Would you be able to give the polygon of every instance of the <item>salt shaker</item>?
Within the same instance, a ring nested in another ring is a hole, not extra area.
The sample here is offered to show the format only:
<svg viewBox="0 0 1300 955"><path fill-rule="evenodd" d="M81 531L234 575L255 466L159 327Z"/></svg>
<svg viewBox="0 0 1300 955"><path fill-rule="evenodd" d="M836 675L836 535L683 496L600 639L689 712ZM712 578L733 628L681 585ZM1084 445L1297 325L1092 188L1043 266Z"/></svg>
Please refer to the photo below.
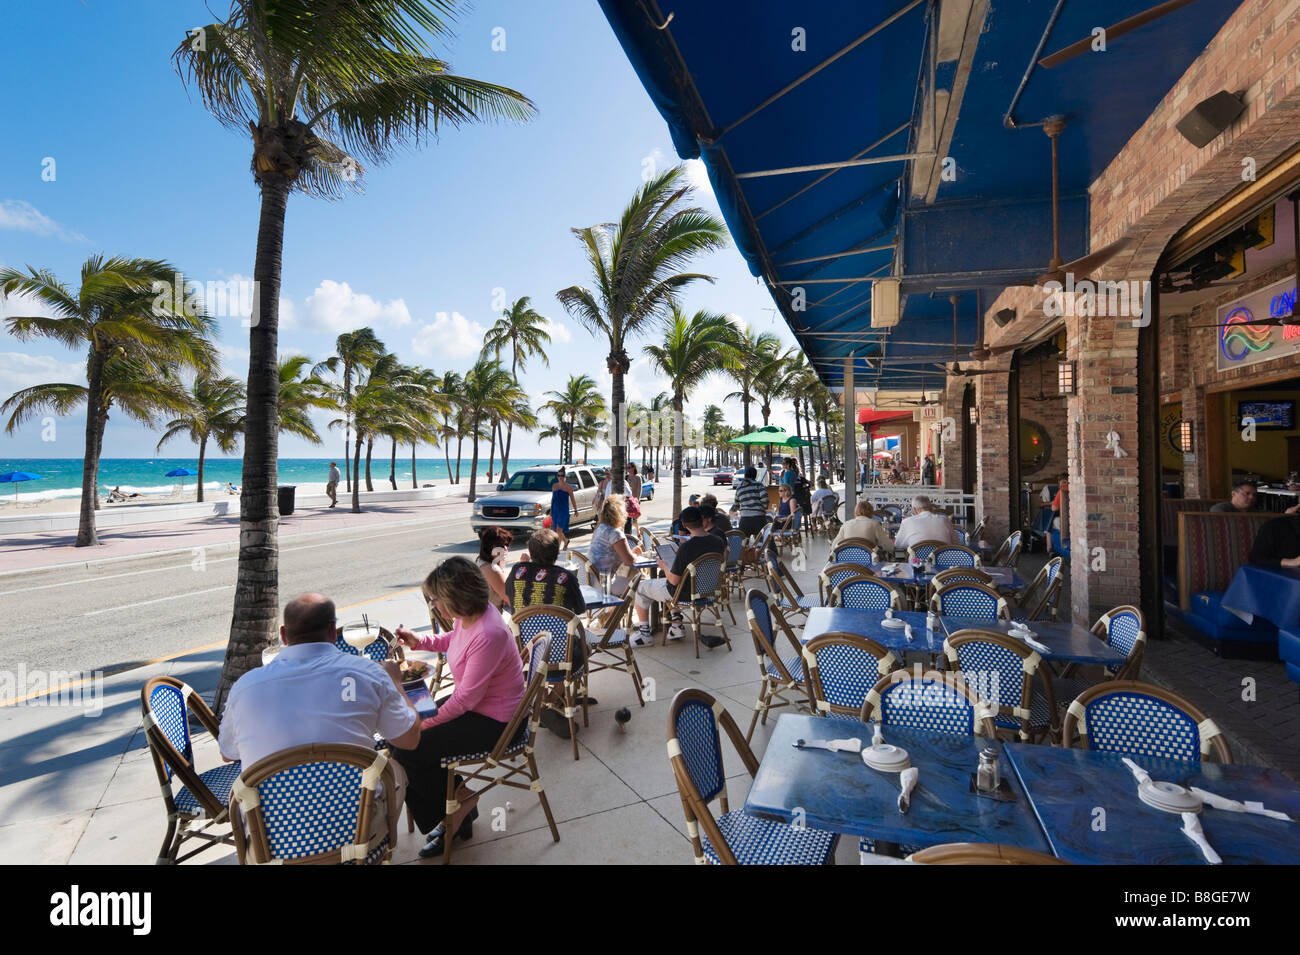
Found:
<svg viewBox="0 0 1300 955"><path fill-rule="evenodd" d="M926 627L927 631L934 631L938 625L938 615L931 609L927 611L926 622Z"/></svg>
<svg viewBox="0 0 1300 955"><path fill-rule="evenodd" d="M980 792L991 793L998 791L1000 784L999 768L997 752L991 747L987 747L980 753L976 777L976 787Z"/></svg>

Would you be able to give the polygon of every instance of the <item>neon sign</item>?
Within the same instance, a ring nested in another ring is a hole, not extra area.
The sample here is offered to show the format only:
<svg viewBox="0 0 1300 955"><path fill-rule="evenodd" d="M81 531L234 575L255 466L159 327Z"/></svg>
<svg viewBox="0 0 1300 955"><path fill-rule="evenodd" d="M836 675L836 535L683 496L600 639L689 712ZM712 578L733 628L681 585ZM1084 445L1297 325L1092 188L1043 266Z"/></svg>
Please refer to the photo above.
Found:
<svg viewBox="0 0 1300 955"><path fill-rule="evenodd" d="M1263 352L1273 345L1270 339L1271 327L1256 325L1252 312L1247 308L1239 306L1228 313L1221 331L1220 349L1223 356L1229 361L1236 362L1253 352Z"/></svg>

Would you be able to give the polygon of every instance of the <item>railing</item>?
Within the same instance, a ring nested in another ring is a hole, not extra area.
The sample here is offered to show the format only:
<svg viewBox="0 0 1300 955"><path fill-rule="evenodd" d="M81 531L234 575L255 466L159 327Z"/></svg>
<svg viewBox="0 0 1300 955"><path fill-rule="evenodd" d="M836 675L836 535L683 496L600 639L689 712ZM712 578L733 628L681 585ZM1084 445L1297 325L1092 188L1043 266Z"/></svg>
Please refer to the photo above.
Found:
<svg viewBox="0 0 1300 955"><path fill-rule="evenodd" d="M921 485L868 485L864 493L858 495L876 505L883 504L898 505L901 509L904 517L912 515L912 498L920 495L928 497L935 506L950 513L955 520L973 523L978 519L977 495L940 487Z"/></svg>

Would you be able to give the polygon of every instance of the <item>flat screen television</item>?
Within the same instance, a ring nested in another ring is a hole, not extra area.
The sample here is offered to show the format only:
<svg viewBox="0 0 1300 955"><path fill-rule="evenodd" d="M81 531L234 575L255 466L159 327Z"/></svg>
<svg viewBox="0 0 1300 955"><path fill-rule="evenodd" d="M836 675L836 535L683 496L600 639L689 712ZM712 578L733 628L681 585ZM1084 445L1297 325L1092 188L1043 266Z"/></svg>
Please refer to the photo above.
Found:
<svg viewBox="0 0 1300 955"><path fill-rule="evenodd" d="M1291 400L1279 401L1239 401L1238 406L1238 419L1239 427L1245 418L1252 418L1257 429L1291 430L1295 428L1295 402Z"/></svg>

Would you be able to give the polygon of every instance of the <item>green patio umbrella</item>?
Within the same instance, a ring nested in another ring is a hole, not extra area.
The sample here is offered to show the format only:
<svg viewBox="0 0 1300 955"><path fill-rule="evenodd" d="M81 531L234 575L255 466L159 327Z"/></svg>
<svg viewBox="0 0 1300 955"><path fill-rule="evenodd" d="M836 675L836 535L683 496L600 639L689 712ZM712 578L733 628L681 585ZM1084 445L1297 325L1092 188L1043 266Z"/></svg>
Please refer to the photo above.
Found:
<svg viewBox="0 0 1300 955"><path fill-rule="evenodd" d="M734 439L729 443L736 444L742 444L793 447L808 447L810 443L800 437L792 435L788 432L774 425L770 425Z"/></svg>

